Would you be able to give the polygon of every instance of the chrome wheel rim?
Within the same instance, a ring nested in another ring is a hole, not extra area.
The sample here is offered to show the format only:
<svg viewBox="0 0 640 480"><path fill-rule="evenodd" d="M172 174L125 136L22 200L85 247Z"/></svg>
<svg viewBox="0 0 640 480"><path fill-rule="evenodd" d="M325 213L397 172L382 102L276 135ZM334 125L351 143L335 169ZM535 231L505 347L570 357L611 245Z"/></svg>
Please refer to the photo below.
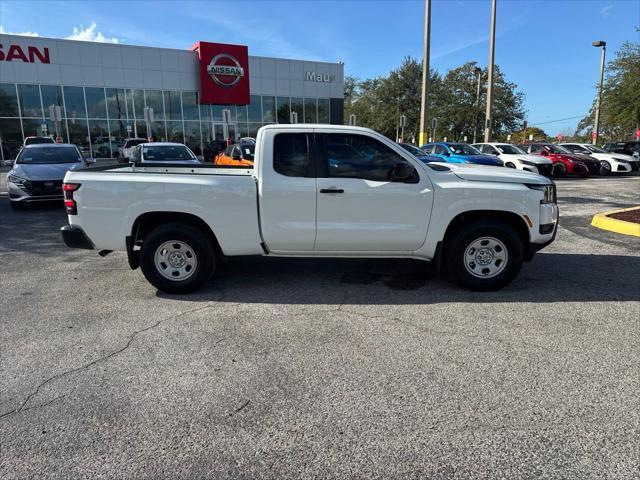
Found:
<svg viewBox="0 0 640 480"><path fill-rule="evenodd" d="M197 258L192 248L184 242L176 240L172 240L163 243L156 249L154 257L155 266L158 272L165 278L174 281L182 281L191 277L195 272L197 265Z"/></svg>
<svg viewBox="0 0 640 480"><path fill-rule="evenodd" d="M494 277L498 275L505 269L508 262L508 252L505 244L501 241L493 237L481 237L471 242L465 250L463 259L466 271L471 275L475 277L484 279Z"/></svg>

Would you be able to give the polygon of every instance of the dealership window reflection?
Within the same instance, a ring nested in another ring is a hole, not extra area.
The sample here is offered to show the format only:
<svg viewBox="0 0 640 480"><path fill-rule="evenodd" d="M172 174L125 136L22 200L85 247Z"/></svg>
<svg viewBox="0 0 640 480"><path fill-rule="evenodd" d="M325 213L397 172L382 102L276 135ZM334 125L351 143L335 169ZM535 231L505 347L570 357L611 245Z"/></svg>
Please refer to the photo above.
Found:
<svg viewBox="0 0 640 480"><path fill-rule="evenodd" d="M0 83L0 117L19 117L18 98L15 84Z"/></svg>
<svg viewBox="0 0 640 480"><path fill-rule="evenodd" d="M40 94L38 85L18 84L18 93L21 113L22 117L33 118L43 118Z"/></svg>
<svg viewBox="0 0 640 480"><path fill-rule="evenodd" d="M0 83L0 145L2 158L14 155L26 136L46 134L52 136L58 133L62 139L78 145L84 154L96 157L118 156L117 150L128 136L146 137L152 135L155 140L185 142L194 150L202 151L203 144L216 140L225 140L222 113L227 108L231 113L228 135L233 139L250 136L255 137L260 126L272 123L289 123L293 112L297 112L299 123L330 123L330 99L324 99L263 95L251 95L250 104L240 106L199 104L198 92L67 86ZM63 119L57 126L50 118L49 106L60 106ZM144 117L145 106L154 109L154 120L148 132Z"/></svg>

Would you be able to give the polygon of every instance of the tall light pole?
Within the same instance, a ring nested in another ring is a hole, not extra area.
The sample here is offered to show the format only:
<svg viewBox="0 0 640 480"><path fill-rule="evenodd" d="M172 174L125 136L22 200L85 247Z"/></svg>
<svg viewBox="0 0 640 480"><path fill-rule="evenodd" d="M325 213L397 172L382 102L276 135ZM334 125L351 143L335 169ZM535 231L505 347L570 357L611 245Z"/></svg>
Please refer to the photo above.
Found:
<svg viewBox="0 0 640 480"><path fill-rule="evenodd" d="M595 117L594 128L594 135L592 135L592 144L595 145L597 144L599 133L599 124L600 110L601 100L603 85L603 80L605 64L606 46L606 41L595 41L591 43L595 47L601 47L602 49L601 57L600 74L598 92L596 103Z"/></svg>
<svg viewBox="0 0 640 480"><path fill-rule="evenodd" d="M430 78L430 27L431 5L431 0L425 0L424 40L423 47L423 62L421 103L420 122L419 145L423 145L426 141L428 137L428 122L429 106L428 101Z"/></svg>
<svg viewBox="0 0 640 480"><path fill-rule="evenodd" d="M477 92L475 109L474 116L473 142L471 143L476 143L477 133L477 126L479 118L480 113L479 111L480 99L481 79L482 69L476 66L474 70L477 76Z"/></svg>
<svg viewBox="0 0 640 480"><path fill-rule="evenodd" d="M491 124L492 106L493 84L494 57L495 43L496 8L496 0L492 0L492 13L491 18L490 41L488 72L487 100L486 109L484 136L484 142L490 142L491 138Z"/></svg>

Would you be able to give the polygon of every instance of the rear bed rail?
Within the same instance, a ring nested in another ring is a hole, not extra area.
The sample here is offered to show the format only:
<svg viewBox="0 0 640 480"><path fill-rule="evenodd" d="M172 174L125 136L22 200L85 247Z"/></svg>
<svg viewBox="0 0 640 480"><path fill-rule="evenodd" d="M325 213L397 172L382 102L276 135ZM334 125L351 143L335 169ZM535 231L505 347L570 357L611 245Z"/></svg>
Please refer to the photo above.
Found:
<svg viewBox="0 0 640 480"><path fill-rule="evenodd" d="M187 165L177 162L131 162L127 164L121 163L112 163L101 165L93 165L82 168L74 169L73 172L86 172L90 173L97 172L122 173L151 173L158 174L167 173L171 174L220 175L251 175L254 167L240 166L224 166L211 164L193 165Z"/></svg>

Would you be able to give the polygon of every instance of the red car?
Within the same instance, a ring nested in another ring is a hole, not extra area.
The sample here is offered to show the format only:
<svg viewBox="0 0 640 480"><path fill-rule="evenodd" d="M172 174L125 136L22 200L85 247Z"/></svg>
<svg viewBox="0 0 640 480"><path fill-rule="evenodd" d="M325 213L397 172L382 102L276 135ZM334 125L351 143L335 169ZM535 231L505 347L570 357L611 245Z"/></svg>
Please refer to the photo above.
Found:
<svg viewBox="0 0 640 480"><path fill-rule="evenodd" d="M585 178L592 174L600 174L600 161L588 155L578 154L573 153L563 147L553 144L540 142L540 143L525 144L520 146L528 153L545 156L553 162L553 172L554 176L578 175Z"/></svg>

